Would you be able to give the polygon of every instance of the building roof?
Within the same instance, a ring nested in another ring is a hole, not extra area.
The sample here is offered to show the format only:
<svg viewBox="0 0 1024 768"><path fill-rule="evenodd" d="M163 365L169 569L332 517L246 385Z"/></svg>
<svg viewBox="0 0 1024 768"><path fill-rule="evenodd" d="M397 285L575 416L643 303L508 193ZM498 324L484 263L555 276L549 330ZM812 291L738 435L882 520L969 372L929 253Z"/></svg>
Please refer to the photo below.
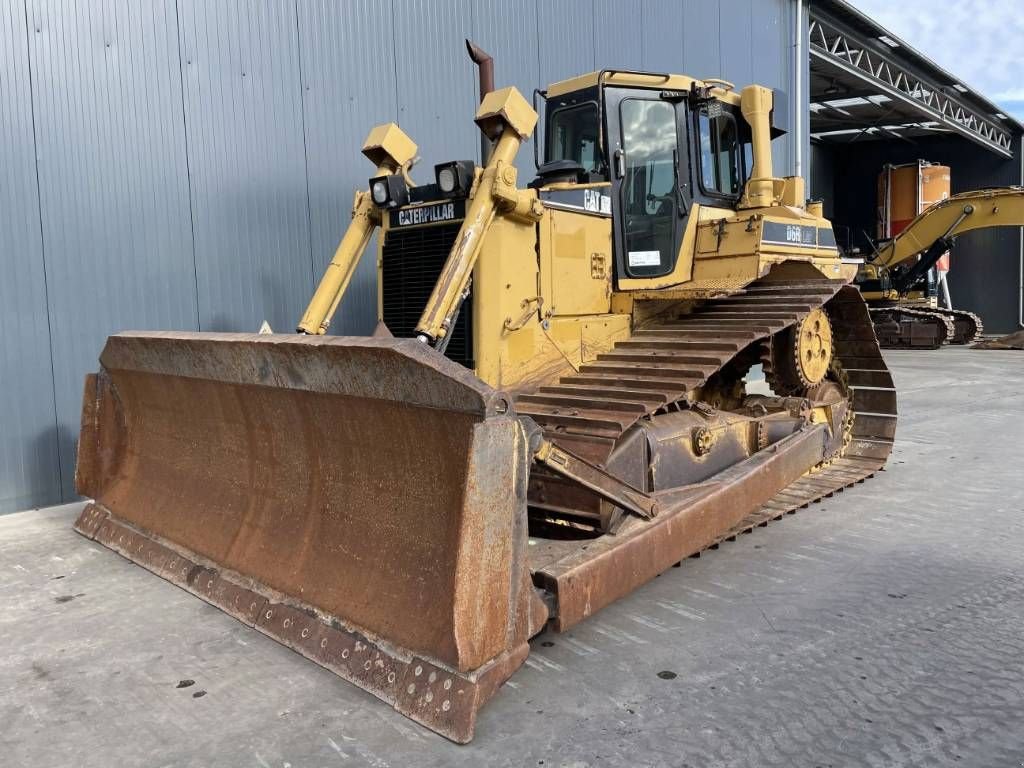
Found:
<svg viewBox="0 0 1024 768"><path fill-rule="evenodd" d="M993 102L844 0L811 0L809 29L811 134L813 139L830 143L847 143L855 140L906 138L954 132L1008 158L1014 152L1014 137L1024 131L1024 126Z"/></svg>

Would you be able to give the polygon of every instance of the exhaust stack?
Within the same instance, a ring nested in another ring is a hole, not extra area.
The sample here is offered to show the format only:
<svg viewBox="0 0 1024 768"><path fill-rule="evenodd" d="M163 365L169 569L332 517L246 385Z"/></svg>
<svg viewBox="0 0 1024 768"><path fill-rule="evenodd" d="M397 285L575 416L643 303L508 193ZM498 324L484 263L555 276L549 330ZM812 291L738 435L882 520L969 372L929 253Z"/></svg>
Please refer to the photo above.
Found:
<svg viewBox="0 0 1024 768"><path fill-rule="evenodd" d="M470 59L478 66L479 95L481 103L487 94L494 90L494 70L493 57L470 40L466 38L465 42ZM485 136L481 136L481 165L486 165L493 147L492 142Z"/></svg>

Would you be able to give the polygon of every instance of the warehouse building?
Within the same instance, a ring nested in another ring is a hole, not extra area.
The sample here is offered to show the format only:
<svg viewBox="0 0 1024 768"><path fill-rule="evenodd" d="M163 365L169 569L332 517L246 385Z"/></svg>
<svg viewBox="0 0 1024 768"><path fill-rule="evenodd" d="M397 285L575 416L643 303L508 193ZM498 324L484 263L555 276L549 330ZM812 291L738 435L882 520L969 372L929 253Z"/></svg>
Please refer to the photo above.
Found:
<svg viewBox="0 0 1024 768"><path fill-rule="evenodd" d="M988 101L840 1L806 3L799 0L579 0L555 3L521 0L514 15L500 2L383 0L230 3L191 0L77 4L55 0L24 0L0 9L0 263L0 316L5 348L0 359L0 513L71 500L83 375L91 371L107 334L126 329L255 331L265 319L279 332L292 329L344 229L352 194L373 170L357 152L370 126L395 120L420 144L424 179L434 163L478 154L478 133L472 121L478 87L462 41L470 37L495 57L497 84L514 84L526 94L553 81L605 67L669 71L768 85L787 94L789 134L776 142L776 174L804 174L835 220L852 232L871 228L875 177L882 164L921 157L952 166L954 190L1021 182L1021 127ZM1010 330L1017 322L1021 233L1015 230L966 236L954 254L954 299L996 330ZM376 285L373 258L364 259L332 331L367 334L375 323ZM532 147L525 147L518 161L525 177L532 171Z"/></svg>

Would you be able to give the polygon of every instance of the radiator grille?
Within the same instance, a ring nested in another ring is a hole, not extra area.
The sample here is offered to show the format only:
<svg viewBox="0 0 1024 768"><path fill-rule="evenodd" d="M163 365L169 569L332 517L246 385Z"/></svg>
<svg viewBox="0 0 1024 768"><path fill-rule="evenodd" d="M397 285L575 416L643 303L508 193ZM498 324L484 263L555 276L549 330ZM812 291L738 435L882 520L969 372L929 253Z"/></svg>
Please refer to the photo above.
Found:
<svg viewBox="0 0 1024 768"><path fill-rule="evenodd" d="M384 322L395 337L408 338L415 336L415 327L420 318L461 226L461 221L449 224L388 230L384 243L382 263L382 313ZM447 357L471 369L475 368L472 343L472 292L463 303L445 353Z"/></svg>

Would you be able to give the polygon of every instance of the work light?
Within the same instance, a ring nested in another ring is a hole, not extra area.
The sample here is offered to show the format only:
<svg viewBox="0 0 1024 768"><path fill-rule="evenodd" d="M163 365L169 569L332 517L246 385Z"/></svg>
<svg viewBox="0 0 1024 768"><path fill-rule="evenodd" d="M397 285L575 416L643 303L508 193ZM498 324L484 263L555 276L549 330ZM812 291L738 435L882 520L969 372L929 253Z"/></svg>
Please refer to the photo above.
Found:
<svg viewBox="0 0 1024 768"><path fill-rule="evenodd" d="M475 167L474 161L452 161L435 166L435 179L440 192L449 197L466 197L472 185Z"/></svg>
<svg viewBox="0 0 1024 768"><path fill-rule="evenodd" d="M369 179L369 184L372 200L380 208L393 208L402 206L407 204L409 199L408 187L401 175L388 175Z"/></svg>

